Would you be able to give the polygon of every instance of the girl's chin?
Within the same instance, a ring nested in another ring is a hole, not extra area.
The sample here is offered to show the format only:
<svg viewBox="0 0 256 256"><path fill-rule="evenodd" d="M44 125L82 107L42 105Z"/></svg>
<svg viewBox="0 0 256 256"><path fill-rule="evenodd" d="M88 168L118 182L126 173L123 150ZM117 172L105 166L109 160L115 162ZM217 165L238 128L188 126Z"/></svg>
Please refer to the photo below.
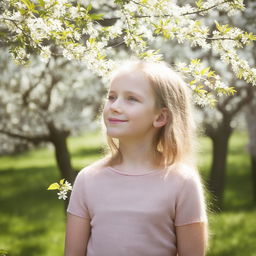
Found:
<svg viewBox="0 0 256 256"><path fill-rule="evenodd" d="M107 136L108 136L112 138L118 139L122 137L124 137L118 134L108 133L107 132Z"/></svg>
<svg viewBox="0 0 256 256"><path fill-rule="evenodd" d="M114 132L110 131L108 131L106 132L107 136L108 136L112 138L119 139L129 137L127 134Z"/></svg>

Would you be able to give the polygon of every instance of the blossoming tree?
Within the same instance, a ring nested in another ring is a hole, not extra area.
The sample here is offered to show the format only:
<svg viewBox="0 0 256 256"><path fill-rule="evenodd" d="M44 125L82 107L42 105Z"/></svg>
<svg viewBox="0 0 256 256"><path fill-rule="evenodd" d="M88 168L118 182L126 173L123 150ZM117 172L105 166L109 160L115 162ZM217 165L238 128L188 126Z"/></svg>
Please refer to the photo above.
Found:
<svg viewBox="0 0 256 256"><path fill-rule="evenodd" d="M230 67L224 67L216 57L214 54L207 54L208 63L215 68L227 84L232 84L235 88L237 92L235 97L231 96L220 97L216 105L216 108L210 109L204 108L203 111L204 114L203 121L206 133L210 138L212 142L213 148L212 162L210 172L209 180L208 182L210 190L214 195L217 200L215 203L218 208L221 208L224 195L226 176L226 167L229 139L234 129L236 116L249 105L253 103L255 95L256 88L251 86L244 81L235 78L232 74ZM240 27L249 29L254 33L256 33L256 28L254 20L256 5L254 1L246 1L247 7L245 11L236 17L227 17L229 16L219 14L219 20L231 24L239 25ZM253 161L254 149L253 143L255 140L255 134L252 132L255 126L255 118L252 117L252 111L243 112L243 115L247 115L249 136L249 152L251 155ZM244 48L242 54L251 65L255 66L255 49L256 45L255 42ZM255 168L252 160L252 172L255 176ZM251 182L255 187L255 179ZM253 105L251 105L251 110L253 109Z"/></svg>
<svg viewBox="0 0 256 256"><path fill-rule="evenodd" d="M96 77L91 75L84 65L68 61L62 58L53 58L45 64L34 57L29 68L16 65L8 60L9 56L4 51L0 51L1 60L0 67L1 69L0 86L0 150L7 152L13 150L13 146L17 143L24 142L28 143L32 145L44 143L50 143L54 147L56 162L62 177L72 183L75 176L71 163L69 151L67 145L67 136L77 133L86 128L90 127L93 120L101 103L101 98L105 89L99 82L95 82Z"/></svg>
<svg viewBox="0 0 256 256"><path fill-rule="evenodd" d="M161 48L165 55L165 59L172 63L186 59L194 59L199 58L216 70L226 84L233 86L236 91L235 97L232 95L227 95L217 96L218 100L214 109L207 106L203 107L198 106L199 111L198 120L207 136L211 139L213 149L212 154L209 179L207 183L210 190L214 195L216 208L221 208L222 204L225 186L227 163L228 145L229 139L236 125L236 118L240 113L253 99L256 88L247 83L243 80L237 79L232 73L231 66L223 64L219 57L212 49L206 50L196 46L192 48L187 44L180 45L173 42L163 42L163 40L157 39L156 47ZM229 16L221 11L217 10L208 14L207 19L207 24L212 24L217 17L218 22L224 24L232 24L238 25L242 28L248 28L255 33L255 24L254 20L256 4L254 1L247 0L245 11L234 16ZM251 65L255 66L255 41L253 43L245 47L240 53ZM251 129L249 126L250 136L250 149L254 148L253 143L256 140L253 137L254 117L249 117ZM253 114L253 111L248 112Z"/></svg>
<svg viewBox="0 0 256 256"><path fill-rule="evenodd" d="M100 75L105 74L114 67L114 60L111 53L112 49L124 44L141 58L159 58L158 51L149 47L149 43L156 37L162 37L168 40L175 40L179 43L188 42L192 46L199 46L205 49L213 49L219 56L222 61L230 64L236 76L254 85L256 84L256 69L250 67L247 61L238 55L237 49L245 46L256 39L255 35L235 27L231 27L227 24L221 24L215 20L214 26L207 24L206 20L207 14L215 10L221 10L231 16L244 9L243 0L199 0L191 4L179 5L179 1L161 0L117 0L110 2L105 0L93 1L88 5L84 1L52 0L2 0L0 20L2 24L2 41L10 46L10 51L15 61L21 63L27 63L32 53L37 53L45 60L49 59L51 55L60 54L71 60L72 59L80 60ZM235 91L220 81L220 77L213 72L209 67L200 67L200 60L192 60L191 63L181 63L176 67L192 76L190 86L195 93L199 104L214 104L215 100L214 95L210 92L215 91L219 94L231 94ZM53 48L58 50L53 52Z"/></svg>
<svg viewBox="0 0 256 256"><path fill-rule="evenodd" d="M182 47L173 43L165 43L160 40L156 44L161 46L162 51L165 52L165 58L172 63L178 59L183 60L187 58L201 58L215 69L222 78L225 83L232 86L236 91L236 95L225 95L219 96L214 108L207 106L202 107L195 104L196 109L195 116L198 127L205 135L209 137L212 143L212 148L211 163L209 171L210 174L207 182L209 190L214 196L214 206L219 209L222 207L222 204L225 187L227 165L228 147L229 139L236 127L236 118L253 99L253 93L256 89L256 87L251 86L244 81L236 79L236 77L232 76L232 71L227 67L213 54L203 51L197 47L191 48L187 46ZM253 56L249 58L253 49L246 49L245 51L247 59L251 61ZM201 157L200 151L198 157Z"/></svg>

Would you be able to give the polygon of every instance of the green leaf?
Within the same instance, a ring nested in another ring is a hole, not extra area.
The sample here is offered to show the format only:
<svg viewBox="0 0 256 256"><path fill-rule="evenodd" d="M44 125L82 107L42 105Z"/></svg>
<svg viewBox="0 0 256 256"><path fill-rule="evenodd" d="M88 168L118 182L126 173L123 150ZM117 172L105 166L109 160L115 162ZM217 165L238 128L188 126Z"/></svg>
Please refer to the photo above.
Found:
<svg viewBox="0 0 256 256"><path fill-rule="evenodd" d="M192 59L191 62L192 64L196 64L196 65L200 63L201 60L199 59Z"/></svg>
<svg viewBox="0 0 256 256"><path fill-rule="evenodd" d="M215 21L216 27L222 34L224 34L230 31L231 29L229 26L229 24L224 25L220 25L217 21Z"/></svg>
<svg viewBox="0 0 256 256"><path fill-rule="evenodd" d="M40 5L40 6L45 7L45 1L43 0L38 0L38 1Z"/></svg>
<svg viewBox="0 0 256 256"><path fill-rule="evenodd" d="M201 76L202 75L204 75L209 72L210 68L211 67L208 67L203 69L200 71Z"/></svg>
<svg viewBox="0 0 256 256"><path fill-rule="evenodd" d="M207 75L208 78L216 76L215 75L215 71L210 71Z"/></svg>
<svg viewBox="0 0 256 256"><path fill-rule="evenodd" d="M89 12L92 10L92 4L90 3L87 7L86 9L88 13Z"/></svg>
<svg viewBox="0 0 256 256"><path fill-rule="evenodd" d="M56 190L60 188L60 185L58 183L54 183L50 185L47 190Z"/></svg>
<svg viewBox="0 0 256 256"><path fill-rule="evenodd" d="M90 44L94 44L96 40L95 38L90 37L88 40Z"/></svg>
<svg viewBox="0 0 256 256"><path fill-rule="evenodd" d="M237 91L236 92L235 87L229 87L227 93L228 91L228 95L234 95Z"/></svg>
<svg viewBox="0 0 256 256"><path fill-rule="evenodd" d="M202 96L206 94L208 92L206 90L200 89L196 89L195 91L200 95Z"/></svg>
<svg viewBox="0 0 256 256"><path fill-rule="evenodd" d="M25 15L28 11L25 9L19 9L20 14L23 16L25 16Z"/></svg>
<svg viewBox="0 0 256 256"><path fill-rule="evenodd" d="M33 11L35 8L34 2L33 4L31 1L27 0L21 0L27 7L30 11Z"/></svg>
<svg viewBox="0 0 256 256"><path fill-rule="evenodd" d="M203 0L199 0L195 2L198 8L202 8L202 6Z"/></svg>
<svg viewBox="0 0 256 256"><path fill-rule="evenodd" d="M244 71L244 69L239 69L237 73L237 77L240 79L242 79Z"/></svg>
<svg viewBox="0 0 256 256"><path fill-rule="evenodd" d="M40 12L35 9L30 10L34 13L40 14L38 13Z"/></svg>
<svg viewBox="0 0 256 256"><path fill-rule="evenodd" d="M195 79L191 81L190 80L189 84L192 85L196 83L196 80Z"/></svg>
<svg viewBox="0 0 256 256"><path fill-rule="evenodd" d="M245 32L245 35L249 40L254 41L256 40L256 35L255 35L251 32L252 33Z"/></svg>
<svg viewBox="0 0 256 256"><path fill-rule="evenodd" d="M221 32L221 26L215 19L216 28Z"/></svg>
<svg viewBox="0 0 256 256"><path fill-rule="evenodd" d="M102 20L104 15L105 14L98 14L94 13L89 16L92 20Z"/></svg>

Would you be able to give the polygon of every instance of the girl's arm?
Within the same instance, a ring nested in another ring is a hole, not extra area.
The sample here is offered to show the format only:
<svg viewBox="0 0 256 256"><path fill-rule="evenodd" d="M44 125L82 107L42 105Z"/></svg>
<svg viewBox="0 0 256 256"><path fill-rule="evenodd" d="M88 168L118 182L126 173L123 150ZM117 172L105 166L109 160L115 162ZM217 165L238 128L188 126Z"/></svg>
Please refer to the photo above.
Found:
<svg viewBox="0 0 256 256"><path fill-rule="evenodd" d="M208 236L207 225L207 223L195 223L187 225L181 226L177 226L176 229L177 241L178 255L181 256L204 256L206 252Z"/></svg>
<svg viewBox="0 0 256 256"><path fill-rule="evenodd" d="M90 235L90 219L88 218L82 218L68 213L67 218L66 236L65 243L65 251L64 255L67 256L85 256L88 242Z"/></svg>

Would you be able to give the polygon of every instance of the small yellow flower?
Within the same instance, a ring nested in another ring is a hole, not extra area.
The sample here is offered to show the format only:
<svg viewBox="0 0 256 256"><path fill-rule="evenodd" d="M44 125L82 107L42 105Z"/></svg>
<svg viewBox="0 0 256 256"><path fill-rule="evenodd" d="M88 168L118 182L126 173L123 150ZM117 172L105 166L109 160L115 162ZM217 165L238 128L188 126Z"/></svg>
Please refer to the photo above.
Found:
<svg viewBox="0 0 256 256"><path fill-rule="evenodd" d="M64 179L63 179L58 183L56 182L51 184L48 188L47 190L59 190L58 194L57 192L58 198L59 199L63 199L64 201L67 197L67 192L72 190L72 188L71 183L70 183Z"/></svg>

